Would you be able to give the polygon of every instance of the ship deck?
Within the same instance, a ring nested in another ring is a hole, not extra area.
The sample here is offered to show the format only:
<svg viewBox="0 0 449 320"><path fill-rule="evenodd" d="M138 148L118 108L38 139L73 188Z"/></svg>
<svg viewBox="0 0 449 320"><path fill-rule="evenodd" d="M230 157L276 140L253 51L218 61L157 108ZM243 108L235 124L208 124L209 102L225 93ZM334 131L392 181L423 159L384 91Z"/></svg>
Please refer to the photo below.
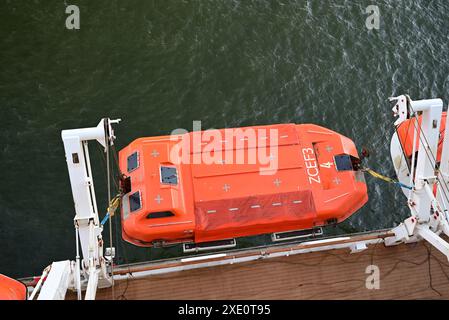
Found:
<svg viewBox="0 0 449 320"><path fill-rule="evenodd" d="M351 253L348 248L298 254L266 259L258 259L254 261L198 268L159 274L153 274L136 278L130 277L115 282L114 291L114 299L188 299L200 300L213 299L263 299L449 299L449 265L447 259L439 252L424 241L408 244L385 247L382 241L369 245L363 252ZM367 289L366 282L369 275L365 271L369 265L379 266L380 276L380 289ZM140 270L162 270L179 264L171 263L162 265L153 264L140 268ZM112 299L112 288L98 290L96 299ZM118 273L126 274L126 268L121 268ZM76 298L72 293L66 298Z"/></svg>

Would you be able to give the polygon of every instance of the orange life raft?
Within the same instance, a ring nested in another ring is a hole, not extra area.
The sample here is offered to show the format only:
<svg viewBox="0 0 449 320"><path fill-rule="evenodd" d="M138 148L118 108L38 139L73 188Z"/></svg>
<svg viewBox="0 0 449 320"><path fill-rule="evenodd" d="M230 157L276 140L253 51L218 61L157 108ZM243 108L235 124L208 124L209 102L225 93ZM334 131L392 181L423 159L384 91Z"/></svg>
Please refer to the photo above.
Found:
<svg viewBox="0 0 449 320"><path fill-rule="evenodd" d="M27 300L27 290L25 285L21 282L0 274L0 300Z"/></svg>
<svg viewBox="0 0 449 320"><path fill-rule="evenodd" d="M268 233L307 229L343 221L365 204L368 198L363 172L358 170L360 162L355 145L350 139L328 129L312 124L282 124L276 125L216 130L217 137L208 130L192 132L179 135L139 138L119 152L120 171L126 176L121 180L126 193L122 199L122 235L125 240L139 246L188 242L200 243ZM257 152L265 153L266 157L260 157ZM213 156L214 162L204 155Z"/></svg>
<svg viewBox="0 0 449 320"><path fill-rule="evenodd" d="M397 133L404 153L407 159L411 160L412 156L413 149L413 145L415 130L415 126L419 138L419 134L421 125L422 117L418 115L418 125L414 117L407 120L401 123L397 128ZM439 139L437 153L437 163L441 160L442 149L443 145L444 135L446 124L446 120L447 112L443 112L441 119ZM420 143L419 139L417 137L415 150L418 151Z"/></svg>

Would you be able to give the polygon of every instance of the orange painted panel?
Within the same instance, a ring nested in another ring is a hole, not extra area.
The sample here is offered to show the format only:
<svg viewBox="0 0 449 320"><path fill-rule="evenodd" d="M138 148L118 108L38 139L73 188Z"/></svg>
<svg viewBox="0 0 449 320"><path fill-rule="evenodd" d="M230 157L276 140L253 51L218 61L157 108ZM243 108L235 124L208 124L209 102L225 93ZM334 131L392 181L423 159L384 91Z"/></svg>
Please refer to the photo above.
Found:
<svg viewBox="0 0 449 320"><path fill-rule="evenodd" d="M398 136L401 143L403 149L407 157L412 157L415 126L419 137L420 128L422 117L418 115L418 124L416 124L415 118L409 119L400 124L397 130ZM446 119L447 113L443 112L442 114L440 128L440 136L437 153L437 161L440 161L443 143L444 135L446 124ZM419 139L416 139L416 150L418 150L420 144Z"/></svg>

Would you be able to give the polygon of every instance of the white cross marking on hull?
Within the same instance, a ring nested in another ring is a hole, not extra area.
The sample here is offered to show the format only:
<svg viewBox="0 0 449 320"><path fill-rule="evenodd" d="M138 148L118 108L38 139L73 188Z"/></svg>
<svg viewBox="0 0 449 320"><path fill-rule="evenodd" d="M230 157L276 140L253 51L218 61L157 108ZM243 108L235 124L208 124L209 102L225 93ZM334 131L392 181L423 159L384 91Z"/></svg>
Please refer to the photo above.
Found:
<svg viewBox="0 0 449 320"><path fill-rule="evenodd" d="M231 187L227 184L224 184L223 189L226 193L227 192L229 191Z"/></svg>
<svg viewBox="0 0 449 320"><path fill-rule="evenodd" d="M159 194L158 194L156 198L154 199L159 205L163 199Z"/></svg>
<svg viewBox="0 0 449 320"><path fill-rule="evenodd" d="M275 187L279 187L282 182L278 177L276 180L275 179L273 183L277 186Z"/></svg>
<svg viewBox="0 0 449 320"><path fill-rule="evenodd" d="M157 150L153 150L151 154L153 157L158 157L159 156L159 152Z"/></svg>

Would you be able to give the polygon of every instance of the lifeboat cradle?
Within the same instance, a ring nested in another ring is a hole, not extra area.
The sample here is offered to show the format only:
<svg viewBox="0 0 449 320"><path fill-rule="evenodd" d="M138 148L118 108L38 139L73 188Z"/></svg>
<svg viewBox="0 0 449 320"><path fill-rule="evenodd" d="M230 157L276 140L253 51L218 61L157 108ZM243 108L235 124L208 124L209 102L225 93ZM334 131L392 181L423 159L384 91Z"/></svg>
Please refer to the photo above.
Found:
<svg viewBox="0 0 449 320"><path fill-rule="evenodd" d="M115 273L113 267L114 247L104 248L102 234L103 226L99 219L88 149L88 141L97 141L108 155L115 138L112 126L121 120L102 119L97 127L62 131L62 136L75 208L74 220L77 255L75 261L66 260L53 263L45 269L43 276L34 278L29 284L30 299L64 299L68 290L76 291L78 299L90 299L95 299L97 288L114 287L114 280L144 277L157 274L279 257L312 252L347 248L353 253L364 251L370 245L382 243L387 246L426 240L449 259L449 244L441 235L449 236L448 212L449 178L449 139L444 140L441 163L438 169L435 158L439 136L439 130L443 104L441 99L412 101L406 94L389 99L394 103L393 112L398 118L395 123L396 126L419 113L422 117L422 123L419 132L420 149L426 152L418 152L416 167L410 168L411 172L405 173L406 169L394 160L402 155L397 135L393 135L391 143L391 153L399 181L405 185L411 185L411 190L405 189L410 216L398 226L390 230L380 230L361 235L341 236L284 244L275 243L259 250L253 248L236 251L226 251L210 254L202 254L159 262L149 262L144 267L140 264L136 266L118 267ZM449 136L449 124L446 124L445 135Z"/></svg>

